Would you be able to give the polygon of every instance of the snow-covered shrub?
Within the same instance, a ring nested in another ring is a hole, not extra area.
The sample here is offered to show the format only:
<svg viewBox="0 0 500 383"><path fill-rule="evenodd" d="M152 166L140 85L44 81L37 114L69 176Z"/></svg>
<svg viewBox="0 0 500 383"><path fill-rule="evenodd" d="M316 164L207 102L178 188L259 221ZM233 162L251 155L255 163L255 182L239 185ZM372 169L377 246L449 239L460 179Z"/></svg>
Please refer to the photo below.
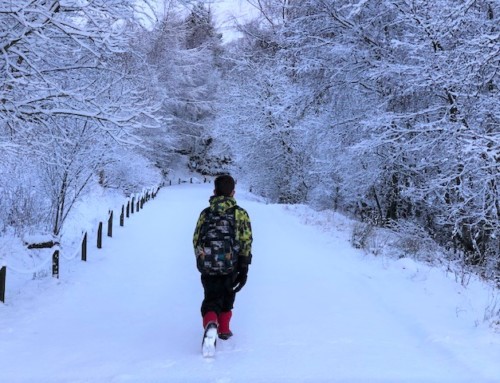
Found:
<svg viewBox="0 0 500 383"><path fill-rule="evenodd" d="M351 243L355 248L362 249L367 249L368 240L372 233L375 228L371 225L365 223L359 222L353 225L351 236Z"/></svg>
<svg viewBox="0 0 500 383"><path fill-rule="evenodd" d="M398 221L391 222L390 229L397 233L397 238L394 242L394 245L401 254L401 256L408 256L412 258L429 262L436 261L436 250L439 246L431 237L429 233L421 226L407 220L400 220Z"/></svg>
<svg viewBox="0 0 500 383"><path fill-rule="evenodd" d="M116 155L116 159L109 162L101 171L99 175L101 185L108 188L112 188L122 190L125 194L129 195L133 193L139 192L145 187L153 187L158 185L162 182L161 170L155 167L145 158L138 154L122 149L121 156Z"/></svg>
<svg viewBox="0 0 500 383"><path fill-rule="evenodd" d="M391 236L383 230L377 229L373 229L368 235L366 240L366 244L364 249L371 254L376 256L385 255L389 255L393 253L392 248L388 248L392 242L391 240Z"/></svg>
<svg viewBox="0 0 500 383"><path fill-rule="evenodd" d="M3 196L0 199L0 232L4 233L10 229L18 236L28 232L47 229L49 218L47 213L49 206L49 201L46 195L39 193L40 185L39 170L37 164L32 161L19 160L19 162L13 161L9 164L4 164L4 167L0 169L0 176L4 181L0 187L0 194Z"/></svg>
<svg viewBox="0 0 500 383"><path fill-rule="evenodd" d="M490 325L496 329L500 330L500 295L496 289L491 294L488 305L485 309L484 317L484 321L490 323Z"/></svg>

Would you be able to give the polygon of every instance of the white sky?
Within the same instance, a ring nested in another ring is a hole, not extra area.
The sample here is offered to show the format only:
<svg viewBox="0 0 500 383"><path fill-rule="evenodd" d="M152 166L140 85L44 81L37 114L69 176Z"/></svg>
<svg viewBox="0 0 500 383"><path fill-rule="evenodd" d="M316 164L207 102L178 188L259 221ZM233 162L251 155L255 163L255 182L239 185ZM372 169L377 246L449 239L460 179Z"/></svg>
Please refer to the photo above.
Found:
<svg viewBox="0 0 500 383"><path fill-rule="evenodd" d="M234 27L235 22L242 23L258 16L258 12L256 8L247 2L247 0L211 0L210 5L215 17L216 25L223 35L223 41L226 42L238 37L238 33ZM158 5L158 12L160 13L164 12L165 4L169 4L168 0L155 0ZM142 0L138 0L140 5Z"/></svg>
<svg viewBox="0 0 500 383"><path fill-rule="evenodd" d="M223 34L223 40L226 42L238 37L238 33L234 28L235 21L239 23L242 23L251 19L257 17L258 13L257 9L245 0L214 0L213 9L217 20L217 24Z"/></svg>

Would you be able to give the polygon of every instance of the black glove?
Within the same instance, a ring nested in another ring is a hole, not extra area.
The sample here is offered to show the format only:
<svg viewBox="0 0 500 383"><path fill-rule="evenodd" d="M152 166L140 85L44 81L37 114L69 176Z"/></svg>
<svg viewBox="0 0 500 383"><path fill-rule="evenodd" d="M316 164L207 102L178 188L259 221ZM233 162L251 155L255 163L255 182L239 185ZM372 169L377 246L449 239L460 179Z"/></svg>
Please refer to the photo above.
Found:
<svg viewBox="0 0 500 383"><path fill-rule="evenodd" d="M240 267L238 271L237 275L233 283L233 291L236 293L240 291L246 283L247 279L248 267L248 265L245 265L245 267Z"/></svg>

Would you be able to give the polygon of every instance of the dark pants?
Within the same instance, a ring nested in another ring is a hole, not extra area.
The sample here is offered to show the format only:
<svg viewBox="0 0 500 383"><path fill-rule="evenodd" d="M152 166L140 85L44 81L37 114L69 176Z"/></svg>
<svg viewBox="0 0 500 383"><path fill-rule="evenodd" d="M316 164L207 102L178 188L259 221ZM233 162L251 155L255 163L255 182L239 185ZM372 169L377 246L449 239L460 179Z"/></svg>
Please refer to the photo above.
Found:
<svg viewBox="0 0 500 383"><path fill-rule="evenodd" d="M201 313L203 317L207 312L212 311L218 315L222 312L226 312L232 310L235 299L235 294L233 290L233 283L235 275L232 274L228 275L218 276L202 275L201 280L204 290L204 299L201 306Z"/></svg>

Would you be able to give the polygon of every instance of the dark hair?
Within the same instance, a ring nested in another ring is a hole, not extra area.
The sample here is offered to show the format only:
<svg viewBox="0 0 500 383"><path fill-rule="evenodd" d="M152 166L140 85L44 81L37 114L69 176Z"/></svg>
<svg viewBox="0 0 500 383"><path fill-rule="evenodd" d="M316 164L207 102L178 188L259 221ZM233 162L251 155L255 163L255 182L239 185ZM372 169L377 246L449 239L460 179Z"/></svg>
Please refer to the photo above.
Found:
<svg viewBox="0 0 500 383"><path fill-rule="evenodd" d="M229 197L234 190L235 186L235 182L233 178L229 175L221 175L216 178L214 182L215 188L215 195L218 196L225 196Z"/></svg>

